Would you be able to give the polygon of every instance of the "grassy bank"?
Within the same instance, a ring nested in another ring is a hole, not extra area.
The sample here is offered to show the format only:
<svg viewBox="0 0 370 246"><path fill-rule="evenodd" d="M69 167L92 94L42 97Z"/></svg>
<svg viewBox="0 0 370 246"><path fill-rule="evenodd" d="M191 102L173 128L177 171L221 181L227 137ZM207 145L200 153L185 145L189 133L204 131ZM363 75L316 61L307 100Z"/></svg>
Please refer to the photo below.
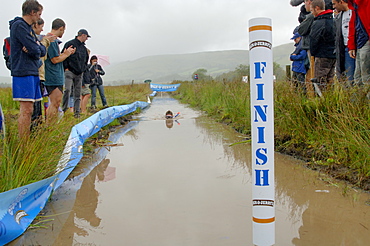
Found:
<svg viewBox="0 0 370 246"><path fill-rule="evenodd" d="M366 97L365 88L357 88L345 89L337 83L332 90L326 93L324 98L309 98L299 93L286 82L275 82L275 135L276 151L296 156L305 160L310 168L324 171L337 178L346 180L366 190L370 190L370 102ZM204 111L209 115L219 121L230 125L240 132L249 135L250 131L250 111L249 84L241 82L230 82L224 83L212 81L208 82L184 82L174 96L181 101Z"/></svg>
<svg viewBox="0 0 370 246"><path fill-rule="evenodd" d="M33 131L29 140L22 141L18 138L17 123L17 116L19 112L19 103L12 101L11 88L0 89L0 102L4 111L6 123L6 137L0 140L0 192L2 192L35 182L54 175L55 169L62 154L66 142L70 133L70 128L91 115L91 113L84 115L79 119L72 118L71 114L64 116L58 124L48 126L41 124L39 128ZM109 106L129 104L136 101L147 101L146 96L151 93L148 85L140 84L142 85L133 85L105 87L105 95L106 95ZM98 107L101 106L99 95L97 99ZM115 124L119 124L118 120Z"/></svg>

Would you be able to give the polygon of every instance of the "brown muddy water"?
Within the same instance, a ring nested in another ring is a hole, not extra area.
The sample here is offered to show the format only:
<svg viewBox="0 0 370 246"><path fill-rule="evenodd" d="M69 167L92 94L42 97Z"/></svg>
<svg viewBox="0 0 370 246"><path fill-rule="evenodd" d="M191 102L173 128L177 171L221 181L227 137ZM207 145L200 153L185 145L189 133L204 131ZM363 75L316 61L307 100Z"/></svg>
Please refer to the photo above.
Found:
<svg viewBox="0 0 370 246"><path fill-rule="evenodd" d="M180 104L172 98L158 96L149 108L137 118L141 121L134 122L112 134L110 140L122 146L101 148L92 158L85 158L83 163L74 172L74 177L65 182L54 195L44 210L46 218L55 220L44 224L47 228L31 229L9 245L107 245L140 246L185 246L252 245L252 209L250 161L250 144L240 144L230 147L232 143L243 141L245 137L223 125L217 123L195 111ZM337 246L370 245L370 195L334 181L322 174L301 167L302 162L291 157L275 153L276 209L276 245L333 245ZM164 121L164 114L168 109L182 114L175 121Z"/></svg>

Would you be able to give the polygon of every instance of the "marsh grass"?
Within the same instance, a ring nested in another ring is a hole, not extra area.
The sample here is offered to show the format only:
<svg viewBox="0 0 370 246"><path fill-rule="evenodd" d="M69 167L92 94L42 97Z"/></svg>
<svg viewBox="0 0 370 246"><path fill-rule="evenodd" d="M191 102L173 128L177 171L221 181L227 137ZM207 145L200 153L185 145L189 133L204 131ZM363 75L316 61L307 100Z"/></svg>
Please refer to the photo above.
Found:
<svg viewBox="0 0 370 246"><path fill-rule="evenodd" d="M7 120L7 134L0 147L2 152L1 155L0 180L0 192L2 192L35 182L51 176L55 174L56 167L61 156L66 142L70 133L70 128L75 124L76 120L71 118L61 121L60 123L51 125L47 127L44 125L39 126L39 128L33 131L29 139L19 139L17 131L17 125L15 120Z"/></svg>
<svg viewBox="0 0 370 246"><path fill-rule="evenodd" d="M277 83L275 91L275 127L277 135L288 135L293 139L283 144L288 145L294 142L299 143L305 143L308 148L315 150L312 156L322 164L330 166L337 165L347 167L357 172L359 178L366 176L370 176L370 155L368 154L370 149L370 113L369 106L370 100L366 97L368 89L363 87L346 88L337 83L329 90L325 94L323 98L308 98L303 95L298 93L286 83Z"/></svg>
<svg viewBox="0 0 370 246"><path fill-rule="evenodd" d="M19 103L12 100L12 93L11 88L0 88L0 102L4 111L8 111L6 112L12 111L14 112L19 111Z"/></svg>
<svg viewBox="0 0 370 246"><path fill-rule="evenodd" d="M221 122L229 124L238 131L246 134L250 134L250 110L249 87L248 83L234 82L223 83L212 81L207 82L183 82L178 91L173 94L183 102L187 103L204 111L210 116Z"/></svg>
<svg viewBox="0 0 370 246"><path fill-rule="evenodd" d="M306 157L311 163L321 165L333 170L339 170L337 176L346 179L354 179L354 183L360 183L365 179L370 177L370 101L367 96L369 88L363 87L346 88L337 82L331 89L325 92L323 98L316 97L310 98L295 89L288 82L275 82L274 94L275 120L275 134L276 150L287 153ZM183 82L174 96L180 100L204 111L209 115L219 121L230 125L240 132L250 135L250 109L249 84L237 81L225 83L213 81L209 82L200 81L196 82Z"/></svg>
<svg viewBox="0 0 370 246"><path fill-rule="evenodd" d="M152 92L149 87L149 84L133 84L135 85L116 86L112 86L104 87L108 105L122 105L129 104L135 101L147 101L147 95L148 95ZM101 103L99 99L98 97L96 102Z"/></svg>
<svg viewBox="0 0 370 246"><path fill-rule="evenodd" d="M44 122L36 129L34 129L29 139L25 140L20 140L18 136L17 124L17 120L19 109L19 103L12 100L11 88L4 88L0 90L0 102L4 111L6 126L6 137L0 140L0 192L2 192L45 179L55 174L56 168L63 151L72 127L89 116L88 114L78 119L73 118L71 114L67 114L56 124L51 124L47 126ZM141 85L105 87L105 93L110 106L129 104L135 101L146 101L146 96L151 93L149 85L145 84L139 84ZM106 129L113 125L117 125L121 124L119 120L114 120Z"/></svg>

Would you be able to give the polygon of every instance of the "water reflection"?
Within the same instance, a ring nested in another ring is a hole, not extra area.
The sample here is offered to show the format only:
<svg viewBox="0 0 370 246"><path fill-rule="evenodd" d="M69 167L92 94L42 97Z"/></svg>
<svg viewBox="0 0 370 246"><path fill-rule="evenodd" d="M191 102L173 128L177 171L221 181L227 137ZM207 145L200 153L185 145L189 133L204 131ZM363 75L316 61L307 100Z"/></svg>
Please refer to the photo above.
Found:
<svg viewBox="0 0 370 246"><path fill-rule="evenodd" d="M76 217L89 223L93 227L99 227L101 219L96 215L95 211L97 207L98 201L99 192L95 188L95 180L104 180L105 176L105 172L110 162L110 159L104 159L100 164L93 169L87 177L85 177L80 189L77 191L76 198L76 202L73 210L75 213ZM79 228L87 234L89 234L83 228Z"/></svg>
<svg viewBox="0 0 370 246"><path fill-rule="evenodd" d="M96 214L96 210L98 205L99 199L99 193L96 189L96 181L106 182L112 180L112 174L109 172L110 176L105 176L109 173L106 172L110 161L109 159L105 159L98 165L84 178L80 188L77 192L75 202L71 212L69 216L62 229L62 232L57 239L54 245L74 245L75 240L74 239L74 235L85 237L92 233L96 233L100 225L102 219Z"/></svg>
<svg viewBox="0 0 370 246"><path fill-rule="evenodd" d="M349 188L344 184L336 183L322 180L331 180L324 175L307 169L300 165L300 161L288 156L275 154L276 216L276 245L368 245L370 238L370 207L365 207L365 201L369 199L369 195ZM250 144L238 144L231 147L230 144L244 140L244 136L239 136L223 127L199 118L195 123L202 133L204 142L215 146L222 145L225 156L233 169L244 168L246 172L245 183L250 183ZM327 192L315 192L318 190L324 190ZM342 195L345 190L346 196Z"/></svg>
<svg viewBox="0 0 370 246"><path fill-rule="evenodd" d="M165 122L166 127L170 129L173 127L174 123L177 123L175 124L180 125L180 122L178 120L170 119L166 119Z"/></svg>
<svg viewBox="0 0 370 246"><path fill-rule="evenodd" d="M171 119L166 119L165 122L166 127L169 128L169 129L173 127L173 121L175 120Z"/></svg>

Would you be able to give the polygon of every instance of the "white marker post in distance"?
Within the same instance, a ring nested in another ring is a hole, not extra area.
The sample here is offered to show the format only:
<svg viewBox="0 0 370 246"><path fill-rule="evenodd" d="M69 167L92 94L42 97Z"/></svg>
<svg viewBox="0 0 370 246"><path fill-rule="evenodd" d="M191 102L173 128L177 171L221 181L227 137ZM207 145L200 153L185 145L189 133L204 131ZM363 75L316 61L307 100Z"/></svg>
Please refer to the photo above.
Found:
<svg viewBox="0 0 370 246"><path fill-rule="evenodd" d="M273 91L273 70L272 47L272 28L271 19L267 18L254 18L249 21L249 31L250 81L251 107L252 143L252 182L253 188L252 192L253 206L253 244L260 246L275 245L275 202L274 163L274 114Z"/></svg>

